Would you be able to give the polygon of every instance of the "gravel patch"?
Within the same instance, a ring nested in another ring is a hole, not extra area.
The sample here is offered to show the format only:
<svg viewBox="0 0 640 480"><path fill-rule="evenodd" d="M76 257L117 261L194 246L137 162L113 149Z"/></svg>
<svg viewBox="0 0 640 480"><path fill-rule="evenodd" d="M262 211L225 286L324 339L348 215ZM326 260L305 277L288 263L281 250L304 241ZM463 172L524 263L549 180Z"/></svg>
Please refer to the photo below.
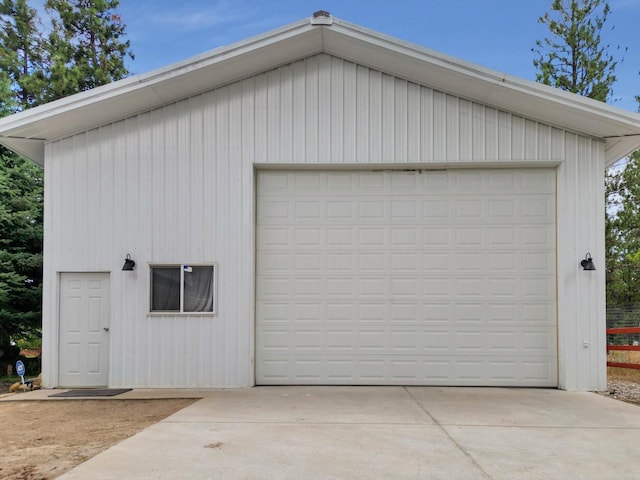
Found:
<svg viewBox="0 0 640 480"><path fill-rule="evenodd" d="M630 381L616 380L609 380L607 384L608 388L608 395L613 398L623 401L640 405L640 383Z"/></svg>

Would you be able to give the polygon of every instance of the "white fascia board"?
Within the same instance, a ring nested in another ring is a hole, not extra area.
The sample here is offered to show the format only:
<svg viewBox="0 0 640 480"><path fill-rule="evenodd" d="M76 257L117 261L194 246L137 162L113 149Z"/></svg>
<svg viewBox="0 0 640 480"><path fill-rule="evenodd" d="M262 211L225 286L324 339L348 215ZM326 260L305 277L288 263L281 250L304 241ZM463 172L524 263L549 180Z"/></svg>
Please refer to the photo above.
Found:
<svg viewBox="0 0 640 480"><path fill-rule="evenodd" d="M519 78L452 57L336 19L334 23L344 28L327 29L324 35L324 51L435 89L558 127L598 138L618 136L640 135L640 115L588 98L535 82ZM640 136L637 141L640 147Z"/></svg>
<svg viewBox="0 0 640 480"><path fill-rule="evenodd" d="M4 137L0 137L0 144L21 155L32 160L42 166L44 166L44 142L41 140L16 138Z"/></svg>
<svg viewBox="0 0 640 480"><path fill-rule="evenodd" d="M640 141L637 136L609 138L605 140L605 166L609 167L621 159L628 156L639 149L638 144Z"/></svg>
<svg viewBox="0 0 640 480"><path fill-rule="evenodd" d="M334 27L326 30L323 37L324 51L357 63L457 96L566 130L604 140L607 165L611 164L640 147L640 115L594 100L539 83L522 79L449 56L336 19L334 23L342 28Z"/></svg>
<svg viewBox="0 0 640 480"><path fill-rule="evenodd" d="M37 139L42 142L56 139L103 125L224 85L302 58L323 52L445 92L563 129L605 140L608 163L612 163L640 146L640 115L544 85L518 78L437 52L334 18L331 24L315 24L306 19L225 47L219 48L146 74L132 77L35 108L0 120L0 142L14 149L19 139ZM30 156L38 153L21 147L29 156L40 163L41 159Z"/></svg>
<svg viewBox="0 0 640 480"><path fill-rule="evenodd" d="M9 116L0 119L0 143L18 152L20 140L27 140L43 143L101 126L232 82L297 59L321 52L321 31L307 20L298 22L229 46L219 48L178 63L141 75L134 76ZM41 164L41 156L35 152L22 148L20 152ZM293 37L294 41L286 41Z"/></svg>

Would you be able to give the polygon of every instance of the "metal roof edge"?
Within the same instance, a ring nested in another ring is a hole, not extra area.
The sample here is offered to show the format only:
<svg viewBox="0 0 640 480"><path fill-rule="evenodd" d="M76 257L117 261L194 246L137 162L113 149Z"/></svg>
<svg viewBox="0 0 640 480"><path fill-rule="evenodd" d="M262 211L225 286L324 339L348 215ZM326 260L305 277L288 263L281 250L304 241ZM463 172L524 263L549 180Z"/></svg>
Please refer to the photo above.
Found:
<svg viewBox="0 0 640 480"><path fill-rule="evenodd" d="M30 159L41 166L44 166L44 141L36 139L13 138L0 136L0 144L8 148L18 154Z"/></svg>
<svg viewBox="0 0 640 480"><path fill-rule="evenodd" d="M322 52L338 56L357 63L391 73L417 83L543 123L605 140L607 155L627 154L640 146L640 115L620 108L472 63L330 16L312 16L229 45L220 47L144 74L134 76L0 119L0 142L13 149L19 148L31 155L37 154L33 147L25 148L28 142L43 142L100 126L202 92L198 88L214 88L300 58ZM52 122L58 116L62 119L75 120L73 127L61 121ZM215 72L217 84L208 77ZM77 122L78 115L85 121ZM47 128L50 135L42 134Z"/></svg>
<svg viewBox="0 0 640 480"><path fill-rule="evenodd" d="M249 47L253 47L263 42L273 41L284 34L288 36L295 32L311 28L308 19L304 19L228 45L215 48L181 61L141 74L134 75L114 82L68 96L0 119L0 136L7 130L5 127L10 124L14 127L40 120L53 116L63 111L74 109L124 94L142 88L151 87L169 78L191 71L196 70L230 55L240 54Z"/></svg>
<svg viewBox="0 0 640 480"><path fill-rule="evenodd" d="M334 24L363 37L385 42L399 53L406 55L418 55L423 60L463 73L475 79L481 79L522 93L551 99L556 103L569 104L573 107L578 107L599 115L626 122L640 122L640 114L623 109L607 103L569 92L537 82L519 77L439 52L420 45L405 41L397 38L341 19L335 18Z"/></svg>

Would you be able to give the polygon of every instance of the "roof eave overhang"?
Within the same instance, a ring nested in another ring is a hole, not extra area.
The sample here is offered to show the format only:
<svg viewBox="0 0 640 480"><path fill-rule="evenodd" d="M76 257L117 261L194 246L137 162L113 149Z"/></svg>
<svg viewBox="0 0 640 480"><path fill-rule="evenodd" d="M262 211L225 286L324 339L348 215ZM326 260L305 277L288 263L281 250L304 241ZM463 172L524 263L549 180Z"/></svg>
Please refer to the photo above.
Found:
<svg viewBox="0 0 640 480"><path fill-rule="evenodd" d="M445 92L556 127L602 140L605 145L605 162L607 166L640 148L640 115L610 105L535 82L525 80L417 46L351 24L349 29L336 29L324 36L324 51L406 79Z"/></svg>
<svg viewBox="0 0 640 480"><path fill-rule="evenodd" d="M640 147L640 115L543 85L514 77L451 57L336 19L318 24L313 19L300 21L256 37L208 52L193 58L147 74L132 77L35 108L0 120L0 143L42 164L44 160L43 143L116 121L265 71L287 63L319 53L327 53L448 93L547 124L602 140L605 145L606 164L611 164Z"/></svg>
<svg viewBox="0 0 640 480"><path fill-rule="evenodd" d="M44 165L44 143L102 126L215 88L265 71L282 64L321 52L321 29L301 21L229 46L216 49L178 63L144 74L134 76L9 116L0 119L0 143L40 164Z"/></svg>

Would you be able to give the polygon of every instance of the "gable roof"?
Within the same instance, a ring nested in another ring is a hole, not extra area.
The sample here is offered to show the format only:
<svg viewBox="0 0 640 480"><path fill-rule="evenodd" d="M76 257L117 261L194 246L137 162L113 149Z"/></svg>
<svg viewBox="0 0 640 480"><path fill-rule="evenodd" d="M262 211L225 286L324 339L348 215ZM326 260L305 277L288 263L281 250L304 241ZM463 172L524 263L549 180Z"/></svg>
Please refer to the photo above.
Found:
<svg viewBox="0 0 640 480"><path fill-rule="evenodd" d="M40 164L44 164L44 143L103 125L215 88L318 53L326 53L448 93L547 124L604 140L607 166L640 147L640 115L600 102L537 83L525 80L452 57L328 16L317 15L234 44L216 49L146 74L134 76L0 119L0 143Z"/></svg>

